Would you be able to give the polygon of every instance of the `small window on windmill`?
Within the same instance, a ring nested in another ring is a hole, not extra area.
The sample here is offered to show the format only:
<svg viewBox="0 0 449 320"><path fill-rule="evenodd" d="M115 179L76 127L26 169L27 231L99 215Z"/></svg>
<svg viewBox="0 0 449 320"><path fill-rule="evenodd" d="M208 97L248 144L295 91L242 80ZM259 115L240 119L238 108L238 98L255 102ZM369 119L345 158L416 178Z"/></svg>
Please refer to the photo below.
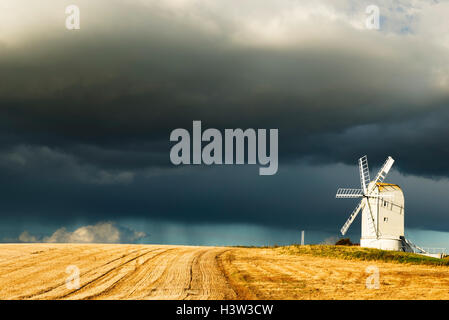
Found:
<svg viewBox="0 0 449 320"><path fill-rule="evenodd" d="M386 207L387 207L387 201L384 200L383 202L383 206Z"/></svg>
<svg viewBox="0 0 449 320"><path fill-rule="evenodd" d="M384 217L384 222L388 222L388 217Z"/></svg>

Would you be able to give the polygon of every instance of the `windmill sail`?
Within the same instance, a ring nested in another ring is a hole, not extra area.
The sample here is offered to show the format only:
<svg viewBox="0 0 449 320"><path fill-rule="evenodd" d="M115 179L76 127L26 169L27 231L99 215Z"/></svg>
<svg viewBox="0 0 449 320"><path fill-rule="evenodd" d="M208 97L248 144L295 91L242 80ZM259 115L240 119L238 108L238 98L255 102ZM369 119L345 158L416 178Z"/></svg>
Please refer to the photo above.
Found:
<svg viewBox="0 0 449 320"><path fill-rule="evenodd" d="M359 168L361 184L361 187L365 195L367 192L367 188L370 181L369 169L368 164L367 157L366 155L359 159Z"/></svg>
<svg viewBox="0 0 449 320"><path fill-rule="evenodd" d="M372 184L371 190L369 190L369 193L373 191L376 183L380 183L384 181L384 180L388 174L391 168L394 163L394 159L393 158L389 156L376 176L376 177L374 180L375 183Z"/></svg>
<svg viewBox="0 0 449 320"><path fill-rule="evenodd" d="M364 202L362 199L352 213L346 222L340 230L342 235L345 235L350 226L357 216L360 211L364 206Z"/></svg>
<svg viewBox="0 0 449 320"><path fill-rule="evenodd" d="M377 231L376 225L376 221L375 221L371 205L370 204L368 198L363 199L365 200L368 207L369 213L368 219L368 223L370 227L378 239L379 235L378 230Z"/></svg>
<svg viewBox="0 0 449 320"><path fill-rule="evenodd" d="M363 190L359 189L343 188L339 188L336 195L336 198L356 198L363 197L364 193L363 194Z"/></svg>

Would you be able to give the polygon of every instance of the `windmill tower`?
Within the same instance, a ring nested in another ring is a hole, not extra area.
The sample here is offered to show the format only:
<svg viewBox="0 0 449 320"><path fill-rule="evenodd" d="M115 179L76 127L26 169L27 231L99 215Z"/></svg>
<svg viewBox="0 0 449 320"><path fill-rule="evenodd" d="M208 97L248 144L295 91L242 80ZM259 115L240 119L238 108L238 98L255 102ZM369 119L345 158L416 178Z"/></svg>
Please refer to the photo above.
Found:
<svg viewBox="0 0 449 320"><path fill-rule="evenodd" d="M360 247L368 247L389 250L395 250L400 251L404 250L404 197L401 188L396 184L383 183L395 160L389 156L377 174L374 180L370 181L369 169L366 155L359 159L359 160L359 165L361 185L361 189L339 188L335 198L362 198L346 222L341 229L342 236L344 235L361 210L362 212L361 234Z"/></svg>

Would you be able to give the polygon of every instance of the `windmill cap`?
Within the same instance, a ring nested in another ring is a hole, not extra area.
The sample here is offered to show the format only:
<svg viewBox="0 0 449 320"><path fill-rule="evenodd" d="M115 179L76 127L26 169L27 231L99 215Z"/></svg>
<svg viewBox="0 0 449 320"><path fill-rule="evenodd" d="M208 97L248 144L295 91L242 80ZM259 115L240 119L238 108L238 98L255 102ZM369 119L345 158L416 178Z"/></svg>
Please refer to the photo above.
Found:
<svg viewBox="0 0 449 320"><path fill-rule="evenodd" d="M379 187L379 191L388 191L397 190L401 190L401 189L398 185L389 183L388 183L379 182L375 184Z"/></svg>

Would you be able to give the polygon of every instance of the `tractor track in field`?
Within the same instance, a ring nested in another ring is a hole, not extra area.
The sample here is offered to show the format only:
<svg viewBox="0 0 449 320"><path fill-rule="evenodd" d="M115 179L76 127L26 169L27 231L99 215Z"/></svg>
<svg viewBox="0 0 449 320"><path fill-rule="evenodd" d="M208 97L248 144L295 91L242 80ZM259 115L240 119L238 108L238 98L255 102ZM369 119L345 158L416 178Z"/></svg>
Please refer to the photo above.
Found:
<svg viewBox="0 0 449 320"><path fill-rule="evenodd" d="M44 295L53 291L60 289L66 291L66 286L65 279L68 275L66 273L66 277L63 279L59 279L62 281L61 282L52 286L49 286L42 290L28 295L18 297L18 299L39 299L39 296L44 296L41 298L45 298ZM85 277L87 276L94 271L94 269L105 267L109 265L114 262L124 258L132 254L133 253L138 251L139 250L134 250L134 251L116 258L101 265L99 267L90 269L85 272L80 274L80 277ZM65 296L61 297L57 295L52 297L53 298L64 298ZM70 293L69 292L66 296L70 295ZM47 270L47 272L52 272L48 270Z"/></svg>
<svg viewBox="0 0 449 320"><path fill-rule="evenodd" d="M90 287L96 288L96 283L102 280L111 275L118 274L119 278L109 285L102 291L98 293L94 294L87 294L81 299L89 299L99 295L103 292L108 290L114 286L124 278L126 274L121 275L120 271L123 267L131 263L137 259L142 257L152 252L154 250L150 250L143 253L138 254L138 255L129 259L124 262L122 262L117 266L113 268L109 269L100 275L92 279L87 282L82 284L79 288L58 298L64 299L74 295L82 294L83 291L89 291L85 289L87 289ZM132 254L125 256L128 257ZM81 278L84 275L80 275ZM109 265L110 263L105 264ZM118 259L114 259L115 261Z"/></svg>

